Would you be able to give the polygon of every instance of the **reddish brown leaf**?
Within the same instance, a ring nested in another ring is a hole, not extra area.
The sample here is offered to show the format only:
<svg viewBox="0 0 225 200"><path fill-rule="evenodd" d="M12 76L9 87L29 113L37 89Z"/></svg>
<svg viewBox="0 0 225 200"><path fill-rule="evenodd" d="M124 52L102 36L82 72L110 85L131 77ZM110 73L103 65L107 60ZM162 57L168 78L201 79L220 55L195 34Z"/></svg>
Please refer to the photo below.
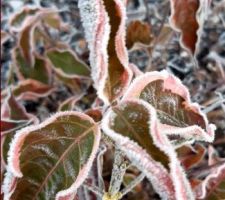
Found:
<svg viewBox="0 0 225 200"><path fill-rule="evenodd" d="M35 48L33 44L34 30L36 25L39 20L40 16L38 15L34 15L36 16L31 16L27 18L26 19L20 32L18 41L18 45L20 49L21 53L24 58L26 63L30 66L33 67L34 65L34 54L33 56L34 50Z"/></svg>
<svg viewBox="0 0 225 200"><path fill-rule="evenodd" d="M187 146L183 146L177 149L178 157L180 160L182 164L182 165L185 169L186 170L190 169L192 167L196 166L203 158L205 154L206 150L203 145L197 144L194 147L186 145Z"/></svg>
<svg viewBox="0 0 225 200"><path fill-rule="evenodd" d="M110 1L86 1L80 1L79 4L80 9L87 40L89 44L90 52L90 61L92 68L92 76L100 98L106 103L112 102L121 96L124 92L131 80L132 73L129 67L127 51L125 45L125 21L126 15L125 10L125 6L124 2L118 0Z"/></svg>
<svg viewBox="0 0 225 200"><path fill-rule="evenodd" d="M186 141L194 140L202 140L210 142L214 139L214 133L215 127L213 124L209 124L205 114L201 112L199 105L191 102L189 93L187 88L183 85L179 79L165 71L159 72L150 72L140 76L136 78L128 89L123 98L124 99L135 98L139 98L144 100L153 106L157 111L157 116L161 122L160 127L163 132L170 135L178 135Z"/></svg>
<svg viewBox="0 0 225 200"><path fill-rule="evenodd" d="M149 24L141 21L135 20L137 21L131 21L128 25L127 31L126 44L127 48L130 49L136 44L141 43L139 44L149 45L151 42L153 38L151 34L151 30Z"/></svg>
<svg viewBox="0 0 225 200"><path fill-rule="evenodd" d="M91 118L84 114L70 111L58 113L48 119L40 124L35 126L29 126L17 132L10 147L8 162L9 166L7 169L8 174L6 176L4 181L5 185L4 189L4 193L10 200L31 199L49 199L53 198L58 200L65 199L73 199L79 186L81 185L86 178L90 169L99 145L100 139L100 130L98 126ZM13 177L17 177L16 185L12 193L9 193L13 181L9 173L11 172ZM51 184L53 180L55 184Z"/></svg>
<svg viewBox="0 0 225 200"><path fill-rule="evenodd" d="M210 199L221 200L225 198L225 187L224 189L225 181L225 160L222 161L224 162L220 165L216 167L212 168L209 175L195 188L196 192L197 199L212 200Z"/></svg>
<svg viewBox="0 0 225 200"><path fill-rule="evenodd" d="M89 109L85 111L85 115L86 114L92 118L92 120L93 118L95 122L97 122L101 121L102 117L102 109L100 108L91 108L93 109Z"/></svg>
<svg viewBox="0 0 225 200"><path fill-rule="evenodd" d="M112 107L104 117L102 123L102 127L104 132L115 141L118 146L126 155L136 167L140 170L145 173L147 177L151 182L153 186L156 191L162 198L166 197L171 200L175 198L175 188L173 184L172 177L168 172L169 164L170 160L165 152L158 145L158 140L157 136L158 132L157 127L156 114L153 108L147 105L147 103L142 100L127 100L122 102L116 106Z"/></svg>
<svg viewBox="0 0 225 200"><path fill-rule="evenodd" d="M30 100L36 100L37 98L46 96L53 92L53 90L56 90L51 86L47 85L35 80L31 79L27 79L23 81L20 81L18 85L14 86L12 86L12 92L17 99ZM1 93L1 98L4 99L7 95L7 90L3 90Z"/></svg>
<svg viewBox="0 0 225 200"><path fill-rule="evenodd" d="M7 96L1 106L1 158L3 163L6 163L7 153L8 152L11 141L15 133L15 131L28 125L38 123L39 120L33 115L26 112L25 108L19 103L11 92L9 91Z"/></svg>
<svg viewBox="0 0 225 200"><path fill-rule="evenodd" d="M174 29L180 32L181 32L181 44L193 54L195 54L197 46L197 44L199 41L199 31L201 28L202 23L200 17L200 13L198 12L203 12L203 7L205 7L208 2L207 0L170 0L171 4L171 10L170 22Z"/></svg>

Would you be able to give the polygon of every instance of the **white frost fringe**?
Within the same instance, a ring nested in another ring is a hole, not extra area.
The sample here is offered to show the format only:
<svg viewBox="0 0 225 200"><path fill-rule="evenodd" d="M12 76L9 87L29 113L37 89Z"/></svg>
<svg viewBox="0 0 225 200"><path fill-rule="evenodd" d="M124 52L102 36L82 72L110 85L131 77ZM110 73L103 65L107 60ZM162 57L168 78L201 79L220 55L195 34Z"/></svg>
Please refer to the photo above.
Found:
<svg viewBox="0 0 225 200"><path fill-rule="evenodd" d="M142 100L126 99L128 100L120 102L123 103L135 102L144 106L148 110L150 117L149 126L150 124L150 133L154 143L156 146L168 155L170 162L171 177L174 185L176 199L183 200L194 200L194 195L191 189L190 184L187 179L185 173L180 164L175 151L167 136L159 132L158 126L158 122L155 109L149 104ZM136 143L116 132L112 130L109 126L110 117L115 117L115 113L111 110L110 110L103 119L102 124L102 128L107 135L117 142L120 147L127 155L132 161L135 160L135 164L140 168L146 172L146 176L152 180L152 184L154 185L154 189L160 194L161 198L166 199L175 199L170 193L164 189L166 189L162 184L156 182L157 178L153 180L152 176L158 176L158 174L156 175L151 170L147 171L152 168L149 168L149 163L151 163L151 160L148 154L140 147ZM148 159L143 159L145 157Z"/></svg>
<svg viewBox="0 0 225 200"><path fill-rule="evenodd" d="M94 124L95 124L94 120L90 117L84 114L74 111L67 111L63 112L59 112L49 118L40 124L38 125L33 125L20 130L16 133L14 138L12 141L8 154L8 172L4 180L4 191L7 195L8 197L4 199L6 200L10 199L10 194L7 193L10 189L6 187L11 185L12 177L16 177L21 178L23 175L20 169L19 163L20 151L24 141L26 137L29 133L39 129L43 128L49 124L54 122L58 117L63 116L74 115L79 117L85 120L87 120ZM76 180L68 189L58 192L56 196L56 200L59 200L63 198L64 200L71 199L74 195L79 186L81 185L88 175L88 173L90 169L96 154L100 142L101 134L99 127L97 125L96 129L97 129L95 136L95 140L92 152L86 164L79 173Z"/></svg>

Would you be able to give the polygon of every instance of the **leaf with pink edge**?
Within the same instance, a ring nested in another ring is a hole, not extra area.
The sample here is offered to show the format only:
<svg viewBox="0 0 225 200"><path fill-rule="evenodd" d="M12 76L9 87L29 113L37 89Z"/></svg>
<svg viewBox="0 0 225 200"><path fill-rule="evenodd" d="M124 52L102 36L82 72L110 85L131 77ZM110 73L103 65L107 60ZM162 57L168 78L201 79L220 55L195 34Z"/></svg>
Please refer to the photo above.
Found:
<svg viewBox="0 0 225 200"><path fill-rule="evenodd" d="M184 199L189 200L194 198L190 185L182 168L172 145L165 134L160 133L159 124L155 109L145 101L134 99L123 100L119 105L113 107L104 117L102 123L103 131L116 142L119 147L133 163L137 167L146 174L146 177L151 181L156 192L160 195L162 199ZM167 172L170 168L170 173Z"/></svg>
<svg viewBox="0 0 225 200"><path fill-rule="evenodd" d="M38 123L38 119L33 115L26 112L25 108L18 102L10 91L9 90L8 94L7 98L6 98L1 106L1 154L2 162L6 163L7 154L8 152L11 141L15 133L15 131L33 123Z"/></svg>
<svg viewBox="0 0 225 200"><path fill-rule="evenodd" d="M191 102L189 93L187 88L182 84L180 80L171 74L164 70L160 72L150 72L140 76L135 79L128 89L123 98L123 99L136 98L142 99L152 105L157 111L157 116L160 121L160 128L162 132L172 136L177 135L185 141L180 140L182 144L189 141L190 143L193 139L197 140L201 140L209 142L213 141L214 137L214 133L215 127L213 124L209 124L205 114L201 113L200 106L196 103ZM179 140L177 140L178 144L179 146Z"/></svg>
<svg viewBox="0 0 225 200"><path fill-rule="evenodd" d="M201 183L197 185L198 186L194 188L195 190L196 195L197 199L212 200L220 200L225 198L225 158L220 158L215 150L211 145L208 150L209 153L208 164L212 168L209 168L208 174Z"/></svg>
<svg viewBox="0 0 225 200"><path fill-rule="evenodd" d="M76 54L70 50L51 49L46 52L47 57L51 63L51 65L55 71L65 77L72 78L88 78L90 73L90 69L88 67L84 62L80 60Z"/></svg>
<svg viewBox="0 0 225 200"><path fill-rule="evenodd" d="M200 33L203 20L207 8L210 1L204 0L170 0L171 4L171 10L170 23L174 29L180 32L181 32L181 44L193 54L195 54L199 41Z"/></svg>
<svg viewBox="0 0 225 200"><path fill-rule="evenodd" d="M42 57L34 54L34 66L32 66L26 62L26 61L21 54L21 53L18 48L15 48L13 52L13 58L15 65L16 71L19 79L22 80L30 78L41 82L45 84L49 84L51 80L51 75L50 69L46 60Z"/></svg>
<svg viewBox="0 0 225 200"><path fill-rule="evenodd" d="M24 8L20 11L14 14L11 18L9 23L11 28L14 30L14 29L18 29L22 27L25 19L29 16L33 16L34 15L41 10L40 9L40 8L24 7L22 7Z"/></svg>
<svg viewBox="0 0 225 200"><path fill-rule="evenodd" d="M10 37L10 35L6 32L1 30L1 45L7 41Z"/></svg>
<svg viewBox="0 0 225 200"><path fill-rule="evenodd" d="M132 72L129 67L127 50L125 46L125 21L126 17L125 10L125 2L119 0L109 1L103 0L97 1L79 0L79 6L82 20L90 50L90 62L92 69L92 76L100 98L106 103L112 102L120 97L124 92L128 86L131 80L132 76Z"/></svg>
<svg viewBox="0 0 225 200"><path fill-rule="evenodd" d="M34 38L33 40L34 35L34 31L38 21L39 21L40 16L38 15L34 15L36 16L31 16L27 18L26 19L20 32L19 31L18 46L25 61L31 68L34 66L34 56L33 54L35 50L34 43L33 45Z"/></svg>
<svg viewBox="0 0 225 200"><path fill-rule="evenodd" d="M62 102L59 106L58 111L66 111L73 110L76 103L78 101L85 95L83 94L79 95L76 95L69 98Z"/></svg>
<svg viewBox="0 0 225 200"><path fill-rule="evenodd" d="M69 112L59 112L38 125L27 127L17 132L10 147L8 161L9 166L7 170L17 178L16 185L13 191L10 195L10 200L21 199L47 199L54 198L58 200L61 199L70 199L74 197L76 193L76 191L86 178L90 169L99 145L100 139L100 130L98 126L91 118L84 114L71 111ZM10 184L10 177L6 176L4 182ZM5 187L3 193L8 194L9 188Z"/></svg>
<svg viewBox="0 0 225 200"><path fill-rule="evenodd" d="M17 99L30 100L36 100L41 97L44 97L52 93L55 89L51 86L47 85L35 80L31 79L25 79L27 80L20 81L17 86L12 86L12 92ZM3 90L1 93L1 98L4 99L7 95L7 90Z"/></svg>

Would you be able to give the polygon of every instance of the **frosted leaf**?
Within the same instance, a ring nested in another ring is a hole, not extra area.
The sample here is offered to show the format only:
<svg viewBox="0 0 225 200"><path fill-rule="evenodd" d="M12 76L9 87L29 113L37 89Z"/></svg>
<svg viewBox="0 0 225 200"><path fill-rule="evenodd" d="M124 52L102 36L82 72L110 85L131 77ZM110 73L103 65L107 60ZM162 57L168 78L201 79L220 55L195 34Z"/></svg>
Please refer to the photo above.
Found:
<svg viewBox="0 0 225 200"><path fill-rule="evenodd" d="M213 141L214 137L215 126L213 124L209 124L205 114L200 110L200 106L196 103L192 103L190 99L190 95L187 88L183 85L179 79L165 71L158 72L149 72L143 75L138 76L133 82L130 86L127 91L124 95L123 100L131 98L135 98L142 99L147 102L155 108L157 112L157 117L161 122L159 126L162 132L169 135L178 135L188 143L190 143L190 140L198 140L210 142Z"/></svg>
<svg viewBox="0 0 225 200"><path fill-rule="evenodd" d="M86 38L88 42L90 53L90 60L92 71L92 77L94 81L99 97L107 104L113 101L121 96L131 81L132 73L129 67L128 58L128 54L125 45L125 28L126 12L124 2L120 0L107 1L101 0L96 1L90 0L80 0L79 3L80 12L83 24L85 31Z"/></svg>
<svg viewBox="0 0 225 200"><path fill-rule="evenodd" d="M153 186L156 191L160 195L162 199L175 199L175 195L179 199L183 194L184 199L193 199L192 193L189 184L181 167L172 146L169 142L165 135L163 136L159 134L158 125L155 109L142 100L130 100L123 101L109 111L103 119L102 126L105 133L114 140L119 147L138 168L143 171L152 183ZM180 179L176 180L175 172L179 175ZM185 191L181 190L186 187ZM135 117L135 121L131 120Z"/></svg>
<svg viewBox="0 0 225 200"><path fill-rule="evenodd" d="M171 10L170 23L173 28L178 31L181 32L181 37L180 41L182 46L190 51L193 55L196 54L196 51L198 47L201 33L203 26L204 19L205 19L210 2L209 0L170 0L171 4Z"/></svg>
<svg viewBox="0 0 225 200"><path fill-rule="evenodd" d="M9 196L10 200L17 199L31 198L40 199L51 197L55 197L57 200L74 196L78 187L81 185L87 176L90 169L100 141L100 131L98 126L91 118L84 114L70 111L72 112L59 112L40 124L35 126L29 126L17 132L10 148L8 156L8 162L9 166L7 170L10 173L18 180L14 190ZM10 186L12 183L13 179L5 178L4 183ZM5 191L10 191L10 188L6 188ZM52 133L54 137L50 137ZM23 193L25 189L27 193Z"/></svg>

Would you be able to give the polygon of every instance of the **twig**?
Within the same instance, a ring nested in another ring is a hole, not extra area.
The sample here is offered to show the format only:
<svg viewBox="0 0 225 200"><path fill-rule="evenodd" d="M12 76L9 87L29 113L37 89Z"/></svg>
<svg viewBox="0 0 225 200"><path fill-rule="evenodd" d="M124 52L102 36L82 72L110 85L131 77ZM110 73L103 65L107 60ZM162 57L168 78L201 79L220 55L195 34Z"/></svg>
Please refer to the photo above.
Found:
<svg viewBox="0 0 225 200"><path fill-rule="evenodd" d="M221 99L217 101L212 104L204 109L203 111L204 113L208 113L212 111L218 107L223 105L224 107L225 99Z"/></svg>

